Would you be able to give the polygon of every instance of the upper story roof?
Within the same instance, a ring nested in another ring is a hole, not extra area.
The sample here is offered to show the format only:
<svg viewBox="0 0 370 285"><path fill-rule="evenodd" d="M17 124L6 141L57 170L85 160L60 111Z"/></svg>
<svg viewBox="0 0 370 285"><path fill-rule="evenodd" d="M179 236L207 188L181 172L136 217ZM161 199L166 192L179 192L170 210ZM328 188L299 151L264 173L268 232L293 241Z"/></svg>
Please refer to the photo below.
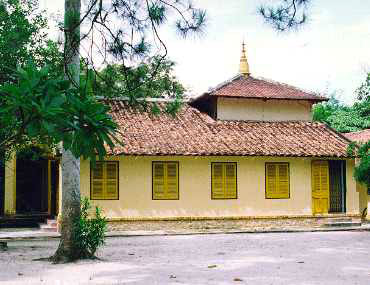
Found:
<svg viewBox="0 0 370 285"><path fill-rule="evenodd" d="M126 102L117 100L110 100L105 102L110 105L112 117L118 124L119 132L118 136L124 145L117 145L112 154L119 155L123 154L130 155L158 155L201 156L280 156L303 157L347 157L347 146L351 142L322 123L298 121L274 122L252 121L218 121L203 113L187 104L174 116L167 114L153 115L150 110L146 111L140 111L129 106ZM158 105L163 111L166 103L162 102Z"/></svg>
<svg viewBox="0 0 370 285"><path fill-rule="evenodd" d="M284 100L302 100L311 101L315 103L328 100L327 98L314 93L313 92L305 91L290 85L262 78L258 78L251 76L244 42L243 41L240 61L239 74L232 78L220 84L214 88L193 100L194 105L201 101L207 101L211 97L215 98L219 97L236 98L262 99L267 100L271 99Z"/></svg>
<svg viewBox="0 0 370 285"><path fill-rule="evenodd" d="M262 78L258 78L248 75L239 74L231 79L222 83L209 91L194 99L193 102L205 100L210 97L244 98L255 99L262 99L267 100L271 99L284 100L300 100L311 101L315 103L329 100L327 98L311 92L305 91L290 85Z"/></svg>
<svg viewBox="0 0 370 285"><path fill-rule="evenodd" d="M366 129L364 130L355 132L345 133L343 135L350 140L353 141L361 143L365 143L368 141L370 141L370 129Z"/></svg>

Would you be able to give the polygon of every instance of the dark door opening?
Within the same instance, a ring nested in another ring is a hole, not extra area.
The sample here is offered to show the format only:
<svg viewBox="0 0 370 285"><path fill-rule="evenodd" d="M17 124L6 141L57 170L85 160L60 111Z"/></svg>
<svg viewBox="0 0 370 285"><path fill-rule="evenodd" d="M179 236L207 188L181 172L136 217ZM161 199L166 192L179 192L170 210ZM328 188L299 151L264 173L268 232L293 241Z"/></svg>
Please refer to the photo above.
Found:
<svg viewBox="0 0 370 285"><path fill-rule="evenodd" d="M59 183L59 162L56 160L49 160L45 158L33 159L20 157L22 158L17 158L16 171L16 210L17 214L36 214L40 213L55 216L57 212L57 202L58 196L57 191Z"/></svg>
<svg viewBox="0 0 370 285"><path fill-rule="evenodd" d="M48 213L48 160L42 158L37 160L25 159L17 159L16 166L16 210L17 214L44 213Z"/></svg>
<svg viewBox="0 0 370 285"><path fill-rule="evenodd" d="M330 204L329 213L346 213L345 205L346 201L345 202L346 186L345 188L346 182L346 166L345 161L336 160L329 161L329 190Z"/></svg>

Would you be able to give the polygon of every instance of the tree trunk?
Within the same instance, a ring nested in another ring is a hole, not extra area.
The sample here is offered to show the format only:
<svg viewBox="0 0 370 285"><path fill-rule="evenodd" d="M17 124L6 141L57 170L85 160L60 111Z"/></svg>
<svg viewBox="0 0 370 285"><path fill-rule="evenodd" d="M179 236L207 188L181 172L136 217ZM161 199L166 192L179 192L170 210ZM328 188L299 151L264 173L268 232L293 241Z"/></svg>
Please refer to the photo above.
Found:
<svg viewBox="0 0 370 285"><path fill-rule="evenodd" d="M80 258L80 252L76 245L74 238L73 229L75 221L79 218L80 214L80 160L75 158L71 152L63 149L61 165L62 173L62 186L61 229L61 239L57 250L52 259L55 262L69 262ZM65 41L64 47L65 69L66 77L77 87L79 86L80 66L79 48L80 44L80 27L79 23L80 19L81 0L65 0L65 13L64 17Z"/></svg>

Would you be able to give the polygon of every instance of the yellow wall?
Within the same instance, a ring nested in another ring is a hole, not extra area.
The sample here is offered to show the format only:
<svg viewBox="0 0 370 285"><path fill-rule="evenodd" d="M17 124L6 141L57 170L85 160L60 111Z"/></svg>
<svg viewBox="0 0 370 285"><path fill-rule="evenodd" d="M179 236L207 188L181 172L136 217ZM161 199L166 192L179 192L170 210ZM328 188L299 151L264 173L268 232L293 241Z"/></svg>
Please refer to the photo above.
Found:
<svg viewBox="0 0 370 285"><path fill-rule="evenodd" d="M364 185L357 183L356 186L356 190L357 190L359 194L360 206L360 213L362 214L365 209L368 208L368 203L370 203L370 196L367 195L367 187ZM368 212L367 217L367 219L370 219L370 216Z"/></svg>
<svg viewBox="0 0 370 285"><path fill-rule="evenodd" d="M106 215L110 218L156 218L179 217L221 217L262 216L291 216L300 215L304 216L311 215L311 158L278 158L212 157L142 157L123 156L110 158L114 160L119 160L119 200L104 201L100 200L92 203L102 207ZM152 201L152 161L162 161L179 161L179 200L161 201ZM218 161L237 162L237 172L238 200L211 200L211 162L220 162ZM265 199L265 162L290 162L290 199ZM356 190L356 185L352 177L354 163L350 161L347 165L347 213L354 214L359 214L359 194ZM90 166L88 161L81 161L81 194L90 198Z"/></svg>
<svg viewBox="0 0 370 285"><path fill-rule="evenodd" d="M5 214L15 214L16 210L16 159L14 155L10 160L6 162L5 167L5 199L4 210Z"/></svg>
<svg viewBox="0 0 370 285"><path fill-rule="evenodd" d="M370 195L367 195L367 214L366 218L369 222L370 220Z"/></svg>
<svg viewBox="0 0 370 285"><path fill-rule="evenodd" d="M271 100L263 101L265 100L248 99L226 98L218 98L217 105L217 118L221 120L251 120L274 121L302 120L307 121L313 120L311 110L312 105L310 102L294 100Z"/></svg>

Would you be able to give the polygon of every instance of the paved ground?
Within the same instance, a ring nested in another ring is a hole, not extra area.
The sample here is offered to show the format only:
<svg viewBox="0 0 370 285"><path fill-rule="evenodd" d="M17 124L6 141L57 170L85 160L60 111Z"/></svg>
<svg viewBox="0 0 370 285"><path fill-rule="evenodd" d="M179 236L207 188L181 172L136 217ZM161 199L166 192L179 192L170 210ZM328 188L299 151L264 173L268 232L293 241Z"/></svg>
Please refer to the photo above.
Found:
<svg viewBox="0 0 370 285"><path fill-rule="evenodd" d="M334 232L318 233L280 233L258 234L228 234L206 235L130 237L108 238L106 247L99 252L100 261L85 261L64 265L53 265L46 262L32 261L32 259L51 255L57 246L57 240L39 241L11 241L7 252L0 252L0 284L143 284L147 285L156 284L265 284L323 284L327 285L356 284L370 284L370 232Z"/></svg>

